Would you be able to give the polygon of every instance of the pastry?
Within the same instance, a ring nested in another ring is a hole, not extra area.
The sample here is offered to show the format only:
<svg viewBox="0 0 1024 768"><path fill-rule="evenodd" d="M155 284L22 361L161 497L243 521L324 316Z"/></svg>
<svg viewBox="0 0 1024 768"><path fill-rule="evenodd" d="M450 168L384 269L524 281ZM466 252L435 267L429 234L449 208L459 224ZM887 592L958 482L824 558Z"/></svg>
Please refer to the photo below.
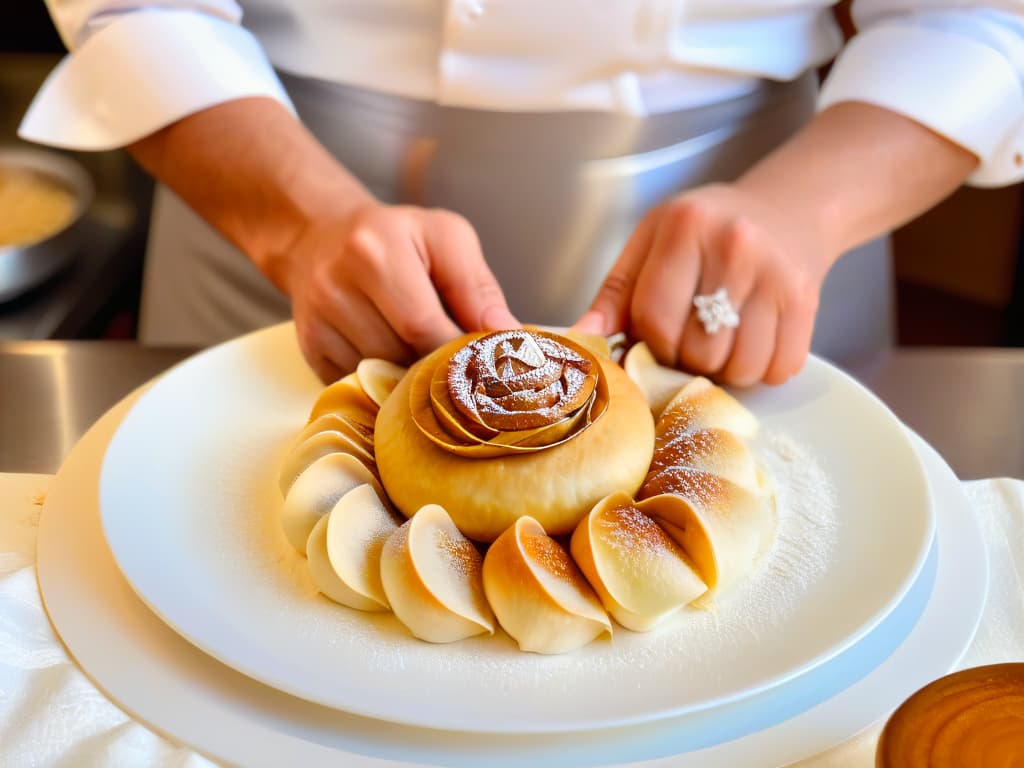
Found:
<svg viewBox="0 0 1024 768"><path fill-rule="evenodd" d="M717 428L726 429L744 439L754 439L758 431L758 423L753 415L725 390L703 377L695 377L685 384L664 408L658 419L656 433L662 439L700 428Z"/></svg>
<svg viewBox="0 0 1024 768"><path fill-rule="evenodd" d="M547 654L564 653L586 644L603 634L612 634L611 624L597 597L568 553L531 517L522 516L489 547L483 566L483 582L486 596L501 626L518 644L521 650Z"/></svg>
<svg viewBox="0 0 1024 768"><path fill-rule="evenodd" d="M692 561L698 574L710 590L722 590L734 584L750 571L758 558L771 542L775 521L770 498L753 493L745 488L708 472L682 467L671 467L647 480L639 495L638 509L655 519L677 542Z"/></svg>
<svg viewBox="0 0 1024 768"><path fill-rule="evenodd" d="M704 593L707 588L684 551L656 522L641 511L631 497L624 494L615 494L603 500L580 522L571 539L572 556L600 598L605 608L620 625L635 631L647 631Z"/></svg>
<svg viewBox="0 0 1024 768"><path fill-rule="evenodd" d="M363 484L355 487L340 498L328 514L320 518L307 538L306 553L314 582L323 594L336 602L358 610L371 611L385 611L391 609L381 582L381 551L388 536L398 529L400 524L395 514L381 499L377 491L370 485Z"/></svg>
<svg viewBox="0 0 1024 768"><path fill-rule="evenodd" d="M418 638L435 643L447 643L483 633L494 634L493 615L484 594L481 575L482 557L471 542L459 531L443 508L437 505L426 505L387 538L381 555L380 572L385 593L397 618Z"/></svg>
<svg viewBox="0 0 1024 768"><path fill-rule="evenodd" d="M771 542L775 524L773 500L769 482L756 463L746 442L758 434L757 418L727 392L701 376L689 380L668 402L657 420L654 454L649 472L637 496L637 507L660 523L686 553L709 590L723 590L741 579ZM643 355L638 355L642 377L644 365L656 364Z"/></svg>
<svg viewBox="0 0 1024 768"><path fill-rule="evenodd" d="M380 485L374 453L374 424L379 409L406 370L384 360L367 359L360 362L357 371L326 387L314 403L305 427L285 452L279 475L279 483L285 502L282 514L282 524L288 540L297 551L306 554L308 539L319 519L328 514L336 502L349 491L364 483L371 486L383 504L387 497ZM321 532L317 537L325 539L327 533Z"/></svg>
<svg viewBox="0 0 1024 768"><path fill-rule="evenodd" d="M626 354L622 364L625 371L641 390L649 404L653 417L657 419L668 404L682 388L695 377L677 370L659 365L648 347L645 343L637 343L632 346Z"/></svg>
<svg viewBox="0 0 1024 768"><path fill-rule="evenodd" d="M349 454L337 452L321 456L302 472L291 486L284 500L282 511L282 526L287 539L297 551L305 554L307 539L320 518L329 513L341 497L359 485L368 484L383 497L384 493L375 477L363 463Z"/></svg>
<svg viewBox="0 0 1024 768"><path fill-rule="evenodd" d="M654 422L642 394L621 368L571 340L542 332L511 331L492 334L475 334L441 347L411 368L381 408L375 428L375 455L381 478L395 506L408 517L428 502L443 505L463 533L479 541L492 541L523 515L534 517L551 536L571 532L585 513L603 497L616 492L635 494L648 470L653 450Z"/></svg>
<svg viewBox="0 0 1024 768"><path fill-rule="evenodd" d="M379 408L392 392L406 372L405 368L381 359L366 358L359 362L355 375L359 386L371 401Z"/></svg>
<svg viewBox="0 0 1024 768"><path fill-rule="evenodd" d="M773 538L774 516L772 486L748 447L758 428L756 417L724 390L704 379L660 367L644 344L636 344L624 358L625 370L611 361L606 340L526 329L469 335L445 345L407 370L381 360L363 360L354 373L327 387L312 406L307 424L285 452L278 478L284 499L281 524L291 545L307 556L314 582L324 595L346 606L367 611L391 610L415 637L440 644L495 631L496 621L526 652L567 653L613 631L609 614L626 629L648 631L695 600L741 581ZM572 533L568 552L554 537Z"/></svg>
<svg viewBox="0 0 1024 768"><path fill-rule="evenodd" d="M309 436L297 444L288 452L280 473L279 482L281 493L286 496L299 475L318 459L332 453L347 453L361 462L373 473L376 469L372 450L359 440L341 431L332 429L324 429Z"/></svg>

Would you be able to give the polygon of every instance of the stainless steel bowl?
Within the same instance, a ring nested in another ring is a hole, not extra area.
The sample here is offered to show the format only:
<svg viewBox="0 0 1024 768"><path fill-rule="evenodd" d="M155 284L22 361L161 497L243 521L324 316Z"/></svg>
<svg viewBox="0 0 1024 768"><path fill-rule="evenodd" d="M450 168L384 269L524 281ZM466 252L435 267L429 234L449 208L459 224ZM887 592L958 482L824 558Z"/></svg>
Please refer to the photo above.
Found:
<svg viewBox="0 0 1024 768"><path fill-rule="evenodd" d="M94 187L91 177L81 165L65 155L39 149L15 147L0 147L0 169L15 169L34 173L65 188L75 197L75 211L70 221L54 233L37 241L14 245L0 246L0 302L9 301L43 282L67 265L82 244L83 218L93 199Z"/></svg>

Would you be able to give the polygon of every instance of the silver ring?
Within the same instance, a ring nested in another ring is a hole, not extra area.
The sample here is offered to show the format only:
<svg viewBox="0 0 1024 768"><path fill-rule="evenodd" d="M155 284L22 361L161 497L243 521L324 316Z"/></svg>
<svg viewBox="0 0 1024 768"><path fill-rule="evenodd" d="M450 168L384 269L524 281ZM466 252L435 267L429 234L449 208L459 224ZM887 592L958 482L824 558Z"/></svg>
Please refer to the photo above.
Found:
<svg viewBox="0 0 1024 768"><path fill-rule="evenodd" d="M736 328L739 324L739 316L729 298L726 290L723 286L712 294L702 295L696 295L693 300L693 304L697 311L697 316L703 325L706 333L713 336L721 327Z"/></svg>

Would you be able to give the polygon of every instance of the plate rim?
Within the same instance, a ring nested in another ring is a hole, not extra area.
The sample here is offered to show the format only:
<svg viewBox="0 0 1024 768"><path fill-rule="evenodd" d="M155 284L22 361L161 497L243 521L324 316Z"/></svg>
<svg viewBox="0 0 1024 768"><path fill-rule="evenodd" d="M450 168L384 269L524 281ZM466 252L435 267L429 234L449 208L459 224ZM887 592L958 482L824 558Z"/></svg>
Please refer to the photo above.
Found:
<svg viewBox="0 0 1024 768"><path fill-rule="evenodd" d="M100 519L104 535L118 568L133 591L146 606L179 636L217 661L259 682L293 696L341 711L398 724L439 730L500 734L539 734L580 733L601 729L633 726L680 717L733 704L789 682L841 654L863 639L888 617L904 598L920 575L934 543L936 532L936 518L931 489L925 466L906 429L887 405L851 375L821 358L810 356L808 365L821 368L882 410L901 446L901 450L914 464L917 490L926 502L925 532L908 571L899 586L882 606L854 631L822 652L785 671L728 694L705 698L699 702L626 715L607 715L554 722L532 720L528 723L498 722L481 723L480 719L446 717L442 723L437 717L410 715L408 706L398 715L376 706L365 707L349 698L343 703L311 694L308 690L284 677L242 663L185 630L150 599L129 574L113 540L103 502L108 475L107 467L111 449L125 432L124 426L143 403L159 390L159 381L154 380L131 406L112 436L102 459L99 481ZM225 347L244 344L255 337L284 332L293 326L290 321L253 332L202 351L178 363L156 379L164 379L174 371L216 354Z"/></svg>
<svg viewBox="0 0 1024 768"><path fill-rule="evenodd" d="M109 639L97 642L103 651L97 660L92 654L97 645L96 639L91 645L75 629L83 626L92 634L96 622L76 623L71 619L82 612L81 600L71 598L71 610L66 614L63 609L68 605L67 585L78 581L61 578L66 562L57 557L57 564L49 555L60 540L69 535L50 504L66 503L68 484L72 475L81 474L81 464L95 463L95 474L99 472L99 458L86 458L85 451L76 448L68 462L67 473L63 469L50 485L47 502L40 520L40 556L37 574L43 604L54 627L70 654L100 690L150 727L188 743L194 748L217 759L233 762L242 759L237 750L239 739L226 736L223 728L218 728L212 737L208 728L200 738L196 728L208 722L192 708L168 704L164 699L155 699L147 694L133 699L117 684L123 684L122 664L117 661L108 661L104 669L102 662L111 657ZM844 702L865 696L851 686L841 693L774 727L783 732L767 735L762 731L694 753L681 753L644 759L638 764L631 755L615 765L676 766L682 765L721 768L738 764L736 750L745 750L745 755L756 754L764 758L763 747L776 750L772 755L773 762L781 764L819 752L823 742L816 729L805 727L813 723L834 722L839 718L827 716ZM338 759L345 759L347 764L364 766L413 765L408 759L391 754L369 753L331 745L331 737L323 732L319 739L298 741L294 733L282 719L294 718L294 707L288 706L275 715L270 712L271 704L261 699L256 722L247 733L251 740L243 739L244 744L249 744L246 763L257 765L277 765L281 760L267 759L267 750L254 745L271 739L280 750L286 742L295 754L301 754L313 765L336 765ZM980 546L980 554L986 567L970 570L983 574L983 580L975 615L969 623L970 635L956 644L955 657L944 656L941 674L960 663L981 620L989 581L987 564L988 554L979 526L972 520L969 501L961 484L943 460L922 440L919 448L928 459L929 482L948 483L955 492L956 503L964 509L945 513L961 516L961 523L969 526L972 536L957 538L959 543L968 538L973 538L972 546ZM220 679L217 688L203 688L197 703L201 707L218 713L220 723L225 715L234 720L228 724L238 735L239 719L251 713L236 706L224 709L226 698L223 692L232 690L230 681L235 679L248 685L256 686L255 691L274 697L282 695L272 689L250 680L242 678L234 670L216 665L215 672L228 676L228 680ZM175 671L178 655L159 654L152 644L142 643L128 646L141 660L146 670L160 669L165 678L168 672ZM842 729L842 733L832 732L833 742L824 747L829 749L867 727L880 715L854 708L857 721L853 729ZM200 652L161 622L157 631L164 634L168 641L201 658ZM917 671L909 682L904 680L902 684L907 696L931 679L936 672L932 670ZM795 729L798 736L814 729L816 742L807 746L797 746L784 737ZM872 670L856 686L862 687L880 673ZM196 696L196 688L188 687L184 691L175 691L178 696ZM437 764L439 757L417 761L416 766ZM87 551L95 558L95 550L74 547L72 556ZM144 620L137 609L127 609L136 617L132 621ZM389 742L402 732L386 731ZM99 518L97 498L91 502L95 510L92 514ZM920 631L916 624L907 638L913 643L914 633ZM903 653L904 640L894 652L893 657ZM202 675L199 685L207 683L211 676ZM127 586L118 571L117 576L123 589ZM894 663L887 657L878 667ZM669 723L654 724L658 728L670 728ZM106 670L114 670L115 677L107 677ZM785 754L779 753L781 744L786 744ZM161 713L167 714L174 719L162 719ZM89 440L84 443L91 449L94 441ZM88 590L86 595L95 600L95 595ZM77 511L81 507L75 500L74 506ZM117 571L110 557L110 567ZM102 543L102 534L97 532L98 539ZM83 657L88 657L88 664L83 663ZM874 702L877 697L872 695L869 701ZM94 660L101 666L93 668ZM307 702L295 702L305 707ZM410 755L408 747L403 754ZM99 519L93 525L99 527ZM247 704L253 700L245 698Z"/></svg>

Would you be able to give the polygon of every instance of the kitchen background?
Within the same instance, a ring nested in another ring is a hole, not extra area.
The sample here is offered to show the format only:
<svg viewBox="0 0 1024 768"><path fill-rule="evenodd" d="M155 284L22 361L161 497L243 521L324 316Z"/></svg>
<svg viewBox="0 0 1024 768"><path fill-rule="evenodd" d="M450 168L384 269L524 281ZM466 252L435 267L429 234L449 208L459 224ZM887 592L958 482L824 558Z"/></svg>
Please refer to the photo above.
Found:
<svg viewBox="0 0 1024 768"><path fill-rule="evenodd" d="M897 340L906 345L1024 346L1024 230L1022 226L1023 186L995 190L963 189L932 211L893 234L897 292ZM16 339L130 338L134 335L152 184L123 151L95 153L67 153L88 171L96 188L95 198L75 238L66 242L66 266L43 284L17 297L0 301L0 341ZM65 52L41 0L11 0L0 4L0 148L24 145L16 137L16 128L36 89ZM0 247L0 282L7 276Z"/></svg>

